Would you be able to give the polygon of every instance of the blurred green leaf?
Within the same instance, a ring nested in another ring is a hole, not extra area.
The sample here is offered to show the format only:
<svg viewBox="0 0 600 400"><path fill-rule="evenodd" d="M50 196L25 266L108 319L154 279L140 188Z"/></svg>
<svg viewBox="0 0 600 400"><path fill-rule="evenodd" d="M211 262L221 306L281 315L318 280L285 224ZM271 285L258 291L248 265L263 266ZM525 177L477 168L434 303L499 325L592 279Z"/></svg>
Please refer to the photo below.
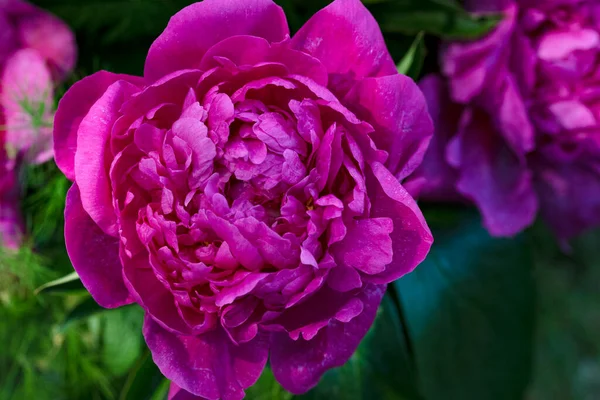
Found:
<svg viewBox="0 0 600 400"><path fill-rule="evenodd" d="M6 296L10 297L15 296L22 299L29 298L37 286L56 277L56 274L48 268L48 260L44 257L34 251L31 243L26 242L17 250L6 249L0 246L0 303L4 303L8 300Z"/></svg>
<svg viewBox="0 0 600 400"><path fill-rule="evenodd" d="M171 16L184 7L194 2L193 0L86 0L85 2L69 0L33 0L36 4L50 11L61 18L75 31L82 32L89 36L98 37L100 46L124 40L132 40L148 36L157 36L165 27Z"/></svg>
<svg viewBox="0 0 600 400"><path fill-rule="evenodd" d="M469 14L455 2L444 0L396 0L388 2L377 2L369 7L371 11L378 21L384 32L394 32L408 34L417 34L422 31L449 39L467 39L480 37L490 31L502 18L498 15L476 16Z"/></svg>
<svg viewBox="0 0 600 400"><path fill-rule="evenodd" d="M26 217L27 231L31 233L37 249L40 245L49 244L55 247L57 241L62 241L62 229L64 222L64 209L66 193L71 184L53 162L37 165L29 165L21 170L21 179L24 192L23 210Z"/></svg>
<svg viewBox="0 0 600 400"><path fill-rule="evenodd" d="M436 239L429 256L415 271L396 282L395 287L400 297L415 358L417 373L422 393L427 400L511 400L523 398L531 373L535 289L532 274L532 261L530 251L523 238L507 239L492 238L481 226L480 218L475 211L460 209L443 210L439 208L432 213L425 214Z"/></svg>
<svg viewBox="0 0 600 400"><path fill-rule="evenodd" d="M425 59L426 51L424 43L424 32L419 32L415 38L412 45L397 66L399 73L410 77L415 81L419 76Z"/></svg>
<svg viewBox="0 0 600 400"><path fill-rule="evenodd" d="M300 397L302 399L329 400L333 399L348 400L360 399L399 400L407 400L420 399L414 384L414 375L410 359L406 339L403 332L397 308L390 296L386 294L378 311L375 322L355 353L345 365L339 368L328 371L315 389Z"/></svg>
<svg viewBox="0 0 600 400"><path fill-rule="evenodd" d="M34 293L37 295L43 292L46 293L71 294L75 291L85 291L85 289L79 278L78 274L75 271L67 275L52 281L46 283L37 288Z"/></svg>
<svg viewBox="0 0 600 400"><path fill-rule="evenodd" d="M271 369L267 366L264 370L256 384L246 390L246 398L250 400L289 400L293 398L293 395L283 389L275 379Z"/></svg>
<svg viewBox="0 0 600 400"><path fill-rule="evenodd" d="M167 399L167 397L170 387L171 382L164 378L150 399L151 400L163 400Z"/></svg>
<svg viewBox="0 0 600 400"><path fill-rule="evenodd" d="M119 400L151 400L160 389L161 384L166 380L163 376L158 368L153 361L150 352L146 350L138 360L134 367L130 370L125 383L119 395Z"/></svg>
<svg viewBox="0 0 600 400"><path fill-rule="evenodd" d="M106 309L97 304L95 300L91 296L87 295L84 300L79 303L69 312L64 320L60 326L60 331L63 332L67 331L73 325L94 315L108 311L108 309Z"/></svg>
<svg viewBox="0 0 600 400"><path fill-rule="evenodd" d="M119 376L125 374L134 364L141 354L143 340L142 335L143 315L143 311L141 307L133 306L128 306L106 312L102 316L104 326L103 337L102 357L104 365L110 370L112 374Z"/></svg>

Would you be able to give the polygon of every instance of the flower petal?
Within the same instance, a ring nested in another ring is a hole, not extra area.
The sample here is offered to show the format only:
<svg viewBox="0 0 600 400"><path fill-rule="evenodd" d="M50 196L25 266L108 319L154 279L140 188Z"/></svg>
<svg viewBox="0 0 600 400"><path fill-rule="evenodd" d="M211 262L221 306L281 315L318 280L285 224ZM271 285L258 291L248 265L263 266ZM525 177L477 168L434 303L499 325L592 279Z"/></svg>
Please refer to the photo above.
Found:
<svg viewBox="0 0 600 400"><path fill-rule="evenodd" d="M270 42L278 42L284 40L289 34L287 23L283 10L271 0L204 0L204 1L190 5L173 16L165 30L152 45L147 56L144 72L144 76L149 83L177 70L193 68L198 68L203 57L207 50L217 43L231 36L242 35L258 36L266 39Z"/></svg>
<svg viewBox="0 0 600 400"><path fill-rule="evenodd" d="M198 396L196 396L182 389L174 383L172 381L169 391L168 396L168 400L204 400L205 398Z"/></svg>
<svg viewBox="0 0 600 400"><path fill-rule="evenodd" d="M336 0L329 5L315 14L293 37L290 44L294 48L303 51L319 59L326 67L330 75L330 87L338 94L347 91L355 80L359 81L364 78L397 74L396 67L388 51L378 24L374 18L359 0Z"/></svg>
<svg viewBox="0 0 600 400"><path fill-rule="evenodd" d="M531 174L524 161L513 152L495 130L489 117L483 112L469 109L463 114L458 133L449 143L446 156L451 165L460 171L456 189L463 195L474 202L483 216L484 225L492 236L513 236L534 222L538 207L536 194L533 189Z"/></svg>
<svg viewBox="0 0 600 400"><path fill-rule="evenodd" d="M419 198L428 201L454 201L460 198L455 188L458 173L446 162L445 155L447 143L456 133L460 116L463 110L463 106L456 104L450 100L446 83L438 75L429 75L420 81L419 85L426 98L429 112L434 122L435 132L421 164L403 185L413 197Z"/></svg>
<svg viewBox="0 0 600 400"><path fill-rule="evenodd" d="M320 330L318 334L309 341L299 338L295 341L291 339L287 333L273 333L271 345L271 365L275 378L285 389L294 394L300 394L304 393L316 385L323 374L329 369L343 365L352 355L374 321L377 309L385 292L386 285L367 285L358 296L364 307L360 314L348 322L334 320L326 327Z"/></svg>
<svg viewBox="0 0 600 400"><path fill-rule="evenodd" d="M378 284L389 283L410 272L425 259L433 241L432 235L419 208L414 200L391 173L381 163L373 163L367 175L367 183L372 203L371 218L390 218L393 223L393 230L390 236L393 247L393 255L392 262L386 266L384 271L375 275L363 275L363 281Z"/></svg>
<svg viewBox="0 0 600 400"><path fill-rule="evenodd" d="M536 188L539 196L541 213L559 239L566 240L581 233L590 228L600 224L600 163L597 155L591 159L582 154L573 162L561 162L554 158L544 158L543 162L537 161Z"/></svg>
<svg viewBox="0 0 600 400"><path fill-rule="evenodd" d="M500 71L509 61L507 51L515 24L516 6L514 5L505 10L505 17L491 33L477 41L453 42L444 48L441 55L444 75L450 79L450 89L454 100L461 103L469 102L480 93L487 83L496 78Z"/></svg>
<svg viewBox="0 0 600 400"><path fill-rule="evenodd" d="M118 252L119 245L117 239L105 234L94 222L82 207L79 189L74 183L67 195L65 210L65 240L67 251L73 265L83 284L97 303L106 308L115 308L132 302L128 291L123 282L122 273L122 268Z"/></svg>
<svg viewBox="0 0 600 400"><path fill-rule="evenodd" d="M398 74L382 77L365 79L357 84L346 97L354 100L348 103L353 104L357 109L353 110L363 119L375 126L375 132L371 136L378 148L387 151L389 155L386 165L391 172L401 180L413 172L421 162L433 134L433 124L427 109L427 104L423 94L413 80L403 75Z"/></svg>
<svg viewBox="0 0 600 400"><path fill-rule="evenodd" d="M222 329L218 329L199 336L178 336L165 330L150 317L146 316L144 327L144 336L153 356L154 361L164 375L175 383L180 388L196 396L200 396L212 400L220 399L229 400L235 400L244 398L244 390L254 384L260 376L266 364L268 356L268 341L260 335L250 342L238 345L234 345Z"/></svg>
<svg viewBox="0 0 600 400"><path fill-rule="evenodd" d="M81 122L94 104L104 93L109 86L119 80L127 81L135 85L142 85L142 79L132 76L115 74L105 71L100 71L77 82L67 91L60 101L54 120L54 151L56 164L69 180L75 180L75 173L74 168L77 145L77 132Z"/></svg>
<svg viewBox="0 0 600 400"><path fill-rule="evenodd" d="M81 121L77 135L77 147L75 155L75 179L80 190L83 207L91 217L106 234L117 235L117 219L113 208L111 188L108 173L108 168L105 162L108 142L113 126L119 115L119 110L124 101L139 90L137 87L125 81L117 81L108 87L106 91L90 109L88 113Z"/></svg>

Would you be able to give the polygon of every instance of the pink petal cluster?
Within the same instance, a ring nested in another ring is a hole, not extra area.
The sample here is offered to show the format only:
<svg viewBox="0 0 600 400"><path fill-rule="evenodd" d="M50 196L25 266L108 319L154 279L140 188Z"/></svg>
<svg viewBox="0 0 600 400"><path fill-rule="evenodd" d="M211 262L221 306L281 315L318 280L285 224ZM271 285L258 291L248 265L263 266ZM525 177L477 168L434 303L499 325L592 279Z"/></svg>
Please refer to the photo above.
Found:
<svg viewBox="0 0 600 400"><path fill-rule="evenodd" d="M462 198L475 203L482 213L485 225L492 235L505 236L514 235L532 223L539 212L560 239L567 239L591 227L600 225L600 3L593 0L469 0L467 5L476 13L503 12L504 19L493 32L478 41L447 44L441 54L443 77L428 77L421 83L438 130L423 164L407 185L411 192L427 200L454 200Z"/></svg>
<svg viewBox="0 0 600 400"><path fill-rule="evenodd" d="M170 398L239 399L259 377L269 358L275 378L290 392L302 393L314 386L325 371L347 361L371 325L387 284L412 270L425 258L433 239L416 203L399 182L419 165L433 130L423 94L409 78L398 75L376 22L359 0L337 0L317 14L291 39L283 10L270 0L204 0L178 12L149 50L143 78L100 72L75 84L61 100L56 116L54 135L57 166L74 182L67 197L65 235L69 256L84 285L101 306L116 307L135 301L146 310L144 337L160 370L174 382Z"/></svg>
<svg viewBox="0 0 600 400"><path fill-rule="evenodd" d="M22 0L0 0L0 244L13 248L19 245L22 228L18 211L17 164L21 161L36 163L42 163L52 158L52 127L53 89L56 82L64 77L73 67L76 55L74 36L67 26L55 17Z"/></svg>

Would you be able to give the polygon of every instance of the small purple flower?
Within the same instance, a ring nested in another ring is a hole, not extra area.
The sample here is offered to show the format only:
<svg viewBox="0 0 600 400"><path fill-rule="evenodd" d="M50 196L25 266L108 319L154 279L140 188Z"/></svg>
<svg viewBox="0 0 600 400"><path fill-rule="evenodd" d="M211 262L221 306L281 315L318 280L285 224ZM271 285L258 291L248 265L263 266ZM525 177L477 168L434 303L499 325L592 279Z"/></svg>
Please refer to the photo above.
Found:
<svg viewBox="0 0 600 400"><path fill-rule="evenodd" d="M62 99L56 115L54 139L57 165L74 183L67 196L65 235L69 256L84 285L101 306L116 307L135 301L146 310L144 335L157 366L174 383L170 398L239 399L259 377L269 357L274 376L289 392L302 393L314 386L324 372L347 361L371 325L387 284L412 270L425 258L433 239L418 207L399 182L419 165L433 129L422 93L410 79L397 73L376 22L359 0L337 0L317 14L291 39L284 13L270 0L204 0L178 12L149 50L143 78L100 72L75 84Z"/></svg>
<svg viewBox="0 0 600 400"><path fill-rule="evenodd" d="M558 237L564 240L600 223L600 3L590 0L470 0L467 5L474 13L503 12L504 19L493 32L478 41L447 44L441 54L443 74L446 80L436 77L428 77L421 83L438 130L424 162L407 183L408 190L426 200L455 200L459 198L474 202L482 213L485 226L493 235L504 236L514 235L532 223L539 211Z"/></svg>

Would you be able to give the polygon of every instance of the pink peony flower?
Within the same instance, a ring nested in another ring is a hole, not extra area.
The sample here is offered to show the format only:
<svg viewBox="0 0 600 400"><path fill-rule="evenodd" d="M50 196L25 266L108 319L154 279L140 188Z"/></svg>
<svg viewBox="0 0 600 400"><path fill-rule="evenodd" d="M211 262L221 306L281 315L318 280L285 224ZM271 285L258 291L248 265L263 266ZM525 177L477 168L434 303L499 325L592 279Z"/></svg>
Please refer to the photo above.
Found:
<svg viewBox="0 0 600 400"><path fill-rule="evenodd" d="M375 20L358 0L337 0L318 13L291 39L283 11L270 0L204 0L178 12L149 50L143 78L100 72L75 84L61 100L56 116L54 136L57 165L74 184L67 195L65 233L68 254L84 285L100 305L113 308L135 301L146 310L144 335L157 366L174 384L170 398L239 399L259 377L269 357L275 378L289 391L301 394L316 385L323 372L348 360L371 325L387 284L412 270L425 258L433 239L418 207L399 182L418 166L433 129L421 91L408 77L398 75Z"/></svg>
<svg viewBox="0 0 600 400"><path fill-rule="evenodd" d="M68 27L57 18L21 0L0 0L0 111L4 120L1 129L6 131L6 146L10 159L15 158L17 153L23 154L27 162L42 163L53 157L52 143L53 93L54 84L66 76L75 64L76 50L74 36Z"/></svg>
<svg viewBox="0 0 600 400"><path fill-rule="evenodd" d="M590 0L470 0L468 6L475 12L503 11L505 18L491 34L476 42L449 43L442 52L442 68L446 81L436 77L428 77L421 84L437 127L437 133L423 164L406 185L410 192L427 200L450 200L459 197L474 202L482 213L485 225L492 234L502 236L514 235L532 223L539 211L560 239L567 239L589 228L600 224L600 3Z"/></svg>

